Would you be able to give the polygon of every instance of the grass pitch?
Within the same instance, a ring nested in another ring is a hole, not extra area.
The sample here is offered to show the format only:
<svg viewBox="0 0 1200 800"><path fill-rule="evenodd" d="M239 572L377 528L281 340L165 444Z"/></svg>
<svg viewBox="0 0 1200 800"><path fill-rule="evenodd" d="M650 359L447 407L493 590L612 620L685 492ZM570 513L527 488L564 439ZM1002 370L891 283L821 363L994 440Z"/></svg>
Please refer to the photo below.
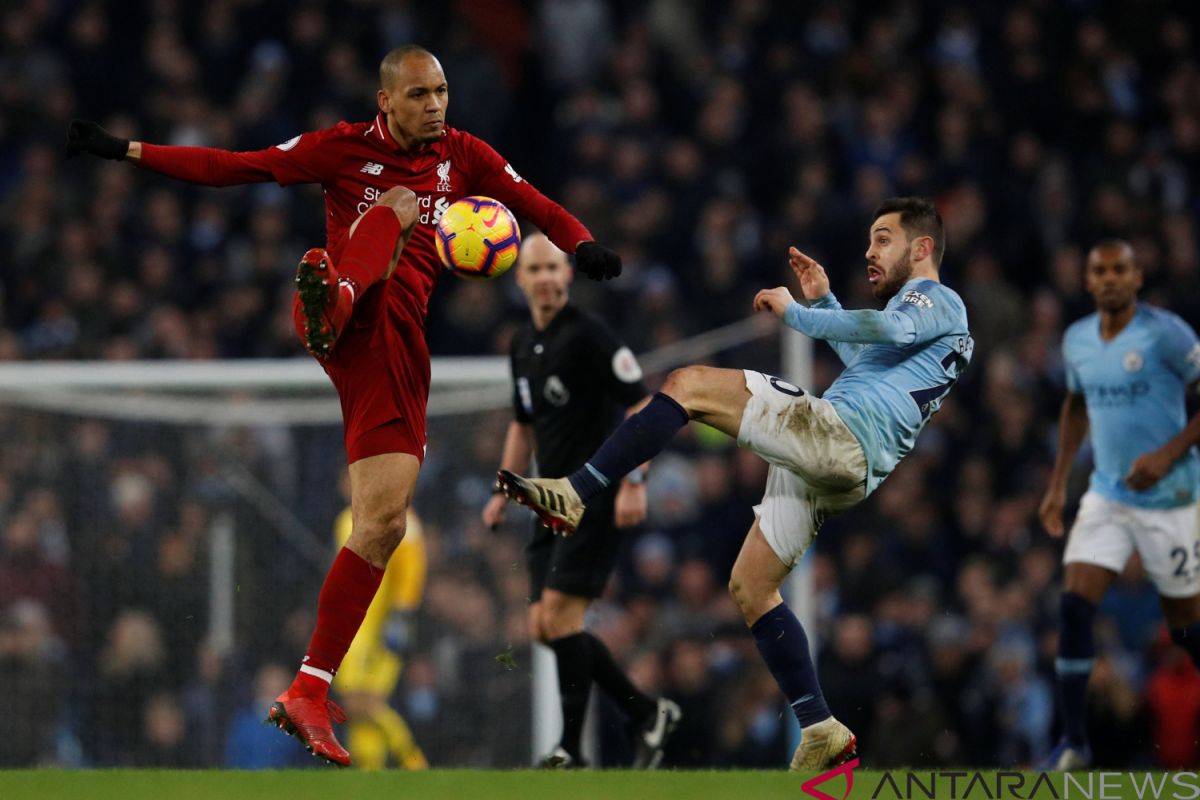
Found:
<svg viewBox="0 0 1200 800"><path fill-rule="evenodd" d="M1067 786L1061 773L1042 773L956 770L953 786L947 770L935 779L926 771L913 773L919 784L912 784L906 770L883 771L856 769L850 792L842 774L804 790L805 777L781 771L612 771L556 772L525 770L433 770L422 772L363 772L316 769L268 772L153 770L0 770L0 800L246 800L277 797L292 800L320 800L394 798L421 800L704 800L759 800L821 798L837 799L918 800L953 798L985 800L1048 798L1080 800L1130 798L1195 798L1200 796L1200 776L1195 773L1071 773L1074 783ZM1156 792L1142 781L1149 776L1158 784Z"/></svg>
<svg viewBox="0 0 1200 800"><path fill-rule="evenodd" d="M268 771L264 772L151 770L54 770L0 771L0 800L256 800L275 797L290 800L321 800L386 798L424 800L614 800L618 798L661 798L665 800L699 800L703 798L730 798L734 800L762 800L803 797L798 777L782 772L732 772L726 771L666 772L596 771L580 772L448 770L373 772L322 770ZM841 797L843 784L835 793Z"/></svg>

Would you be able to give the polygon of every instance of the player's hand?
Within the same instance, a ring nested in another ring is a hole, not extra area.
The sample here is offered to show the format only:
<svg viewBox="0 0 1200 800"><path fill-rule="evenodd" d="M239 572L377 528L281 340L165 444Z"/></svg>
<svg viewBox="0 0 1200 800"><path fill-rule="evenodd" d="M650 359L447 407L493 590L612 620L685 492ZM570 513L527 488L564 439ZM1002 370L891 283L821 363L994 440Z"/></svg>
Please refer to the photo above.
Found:
<svg viewBox="0 0 1200 800"><path fill-rule="evenodd" d="M615 523L618 528L629 528L640 524L645 521L647 512L647 497L645 483L635 484L622 481L615 500Z"/></svg>
<svg viewBox="0 0 1200 800"><path fill-rule="evenodd" d="M753 309L757 311L769 311L781 318L787 307L795 301L790 291L785 287L780 286L772 289L760 290L753 300Z"/></svg>
<svg viewBox="0 0 1200 800"><path fill-rule="evenodd" d="M390 615L383 628L383 642L388 649L401 657L405 656L411 651L415 638L415 623L413 611L395 610Z"/></svg>
<svg viewBox="0 0 1200 800"><path fill-rule="evenodd" d="M804 297L809 300L815 300L825 296L830 290L829 280L822 266L814 260L794 247L789 247L789 264L800 283Z"/></svg>
<svg viewBox="0 0 1200 800"><path fill-rule="evenodd" d="M1136 491L1144 491L1152 487L1162 479L1171 468L1173 461L1168 454L1163 453L1160 449L1139 456L1133 463L1124 479L1125 484L1130 488Z"/></svg>
<svg viewBox="0 0 1200 800"><path fill-rule="evenodd" d="M74 119L69 123L66 144L66 157L71 158L81 153L90 153L110 160L123 160L129 149L130 141L113 136L97 123L85 120Z"/></svg>
<svg viewBox="0 0 1200 800"><path fill-rule="evenodd" d="M1062 519L1065 502L1065 490L1057 490L1051 489L1044 497L1039 507L1039 518L1044 528L1051 537L1058 538L1063 536L1064 531Z"/></svg>
<svg viewBox="0 0 1200 800"><path fill-rule="evenodd" d="M497 493L492 495L483 510L481 515L483 523L491 530L494 531L498 528L499 523L503 520L507 497L501 493Z"/></svg>
<svg viewBox="0 0 1200 800"><path fill-rule="evenodd" d="M586 241L578 244L575 254L576 267L590 279L599 281L614 278L620 275L622 270L622 262L618 254L592 241Z"/></svg>

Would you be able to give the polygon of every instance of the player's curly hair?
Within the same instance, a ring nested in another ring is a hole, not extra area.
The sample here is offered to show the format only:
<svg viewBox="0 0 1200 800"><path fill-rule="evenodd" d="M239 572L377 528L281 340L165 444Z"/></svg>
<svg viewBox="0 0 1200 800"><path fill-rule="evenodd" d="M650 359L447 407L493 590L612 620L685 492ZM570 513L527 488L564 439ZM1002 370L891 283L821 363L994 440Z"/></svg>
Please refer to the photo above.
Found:
<svg viewBox="0 0 1200 800"><path fill-rule="evenodd" d="M875 209L873 220L877 220L881 216L893 213L899 213L901 226L910 239L921 236L930 236L934 242L932 258L934 264L940 266L945 250L945 236L943 220L932 202L921 197L895 197L886 199Z"/></svg>

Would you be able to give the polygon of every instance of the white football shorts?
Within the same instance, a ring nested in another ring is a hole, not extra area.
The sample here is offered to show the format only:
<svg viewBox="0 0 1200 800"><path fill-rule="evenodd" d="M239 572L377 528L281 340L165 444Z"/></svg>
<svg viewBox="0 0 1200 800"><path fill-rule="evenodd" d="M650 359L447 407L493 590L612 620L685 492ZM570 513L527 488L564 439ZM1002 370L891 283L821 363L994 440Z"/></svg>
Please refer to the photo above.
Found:
<svg viewBox="0 0 1200 800"><path fill-rule="evenodd" d="M765 539L784 564L792 567L801 559L825 519L862 501L866 491L867 461L861 445L836 412L832 404L778 378L745 369L745 383L751 395L743 413L737 443L755 452L770 464L763 501L753 508Z"/></svg>
<svg viewBox="0 0 1200 800"><path fill-rule="evenodd" d="M1063 564L1082 563L1094 564L1121 573L1135 548L1140 555L1146 572L1162 596L1176 598L1189 597L1200 593L1200 503L1169 509L1140 508L1115 501L1089 490L1082 497L1076 519L1070 531L1063 558Z"/></svg>

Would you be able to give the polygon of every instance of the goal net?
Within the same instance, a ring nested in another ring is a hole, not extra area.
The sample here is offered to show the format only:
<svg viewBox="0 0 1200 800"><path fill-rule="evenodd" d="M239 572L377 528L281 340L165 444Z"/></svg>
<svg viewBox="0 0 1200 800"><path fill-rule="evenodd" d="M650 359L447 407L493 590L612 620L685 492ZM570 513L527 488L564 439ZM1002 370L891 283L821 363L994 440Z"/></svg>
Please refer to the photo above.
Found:
<svg viewBox="0 0 1200 800"><path fill-rule="evenodd" d="M0 720L0 766L43 764L94 766L289 766L307 755L293 742L259 723L275 694L285 687L308 643L318 589L335 553L334 522L347 506L340 410L328 379L308 358L265 362L14 363L0 365L0 670L13 703ZM415 496L428 568L423 599L397 675L378 667L377 702L399 712L428 763L439 766L522 766L557 737L556 689L531 646L527 629L528 583L523 548L529 533L528 512L511 505L502 531L487 531L480 520L512 411L506 358L435 359L429 411L429 447ZM711 510L740 508L761 485L724 438L691 430L651 474L654 510L647 525L625 537L617 576L588 619L632 676L649 693L669 692L741 721L731 733L712 726L676 759L682 766L730 762L729 752L754 752L756 712L780 699L744 689L746 676L761 679L722 584L749 519L713 520ZM641 359L653 386L673 366L704 361L772 370L781 357L773 328L748 321L655 351ZM417 765L403 725L384 713L375 725L357 728L364 754L381 751L382 765ZM607 762L620 764L623 732L615 707L596 701L587 746ZM347 710L362 723L378 710L362 699Z"/></svg>

